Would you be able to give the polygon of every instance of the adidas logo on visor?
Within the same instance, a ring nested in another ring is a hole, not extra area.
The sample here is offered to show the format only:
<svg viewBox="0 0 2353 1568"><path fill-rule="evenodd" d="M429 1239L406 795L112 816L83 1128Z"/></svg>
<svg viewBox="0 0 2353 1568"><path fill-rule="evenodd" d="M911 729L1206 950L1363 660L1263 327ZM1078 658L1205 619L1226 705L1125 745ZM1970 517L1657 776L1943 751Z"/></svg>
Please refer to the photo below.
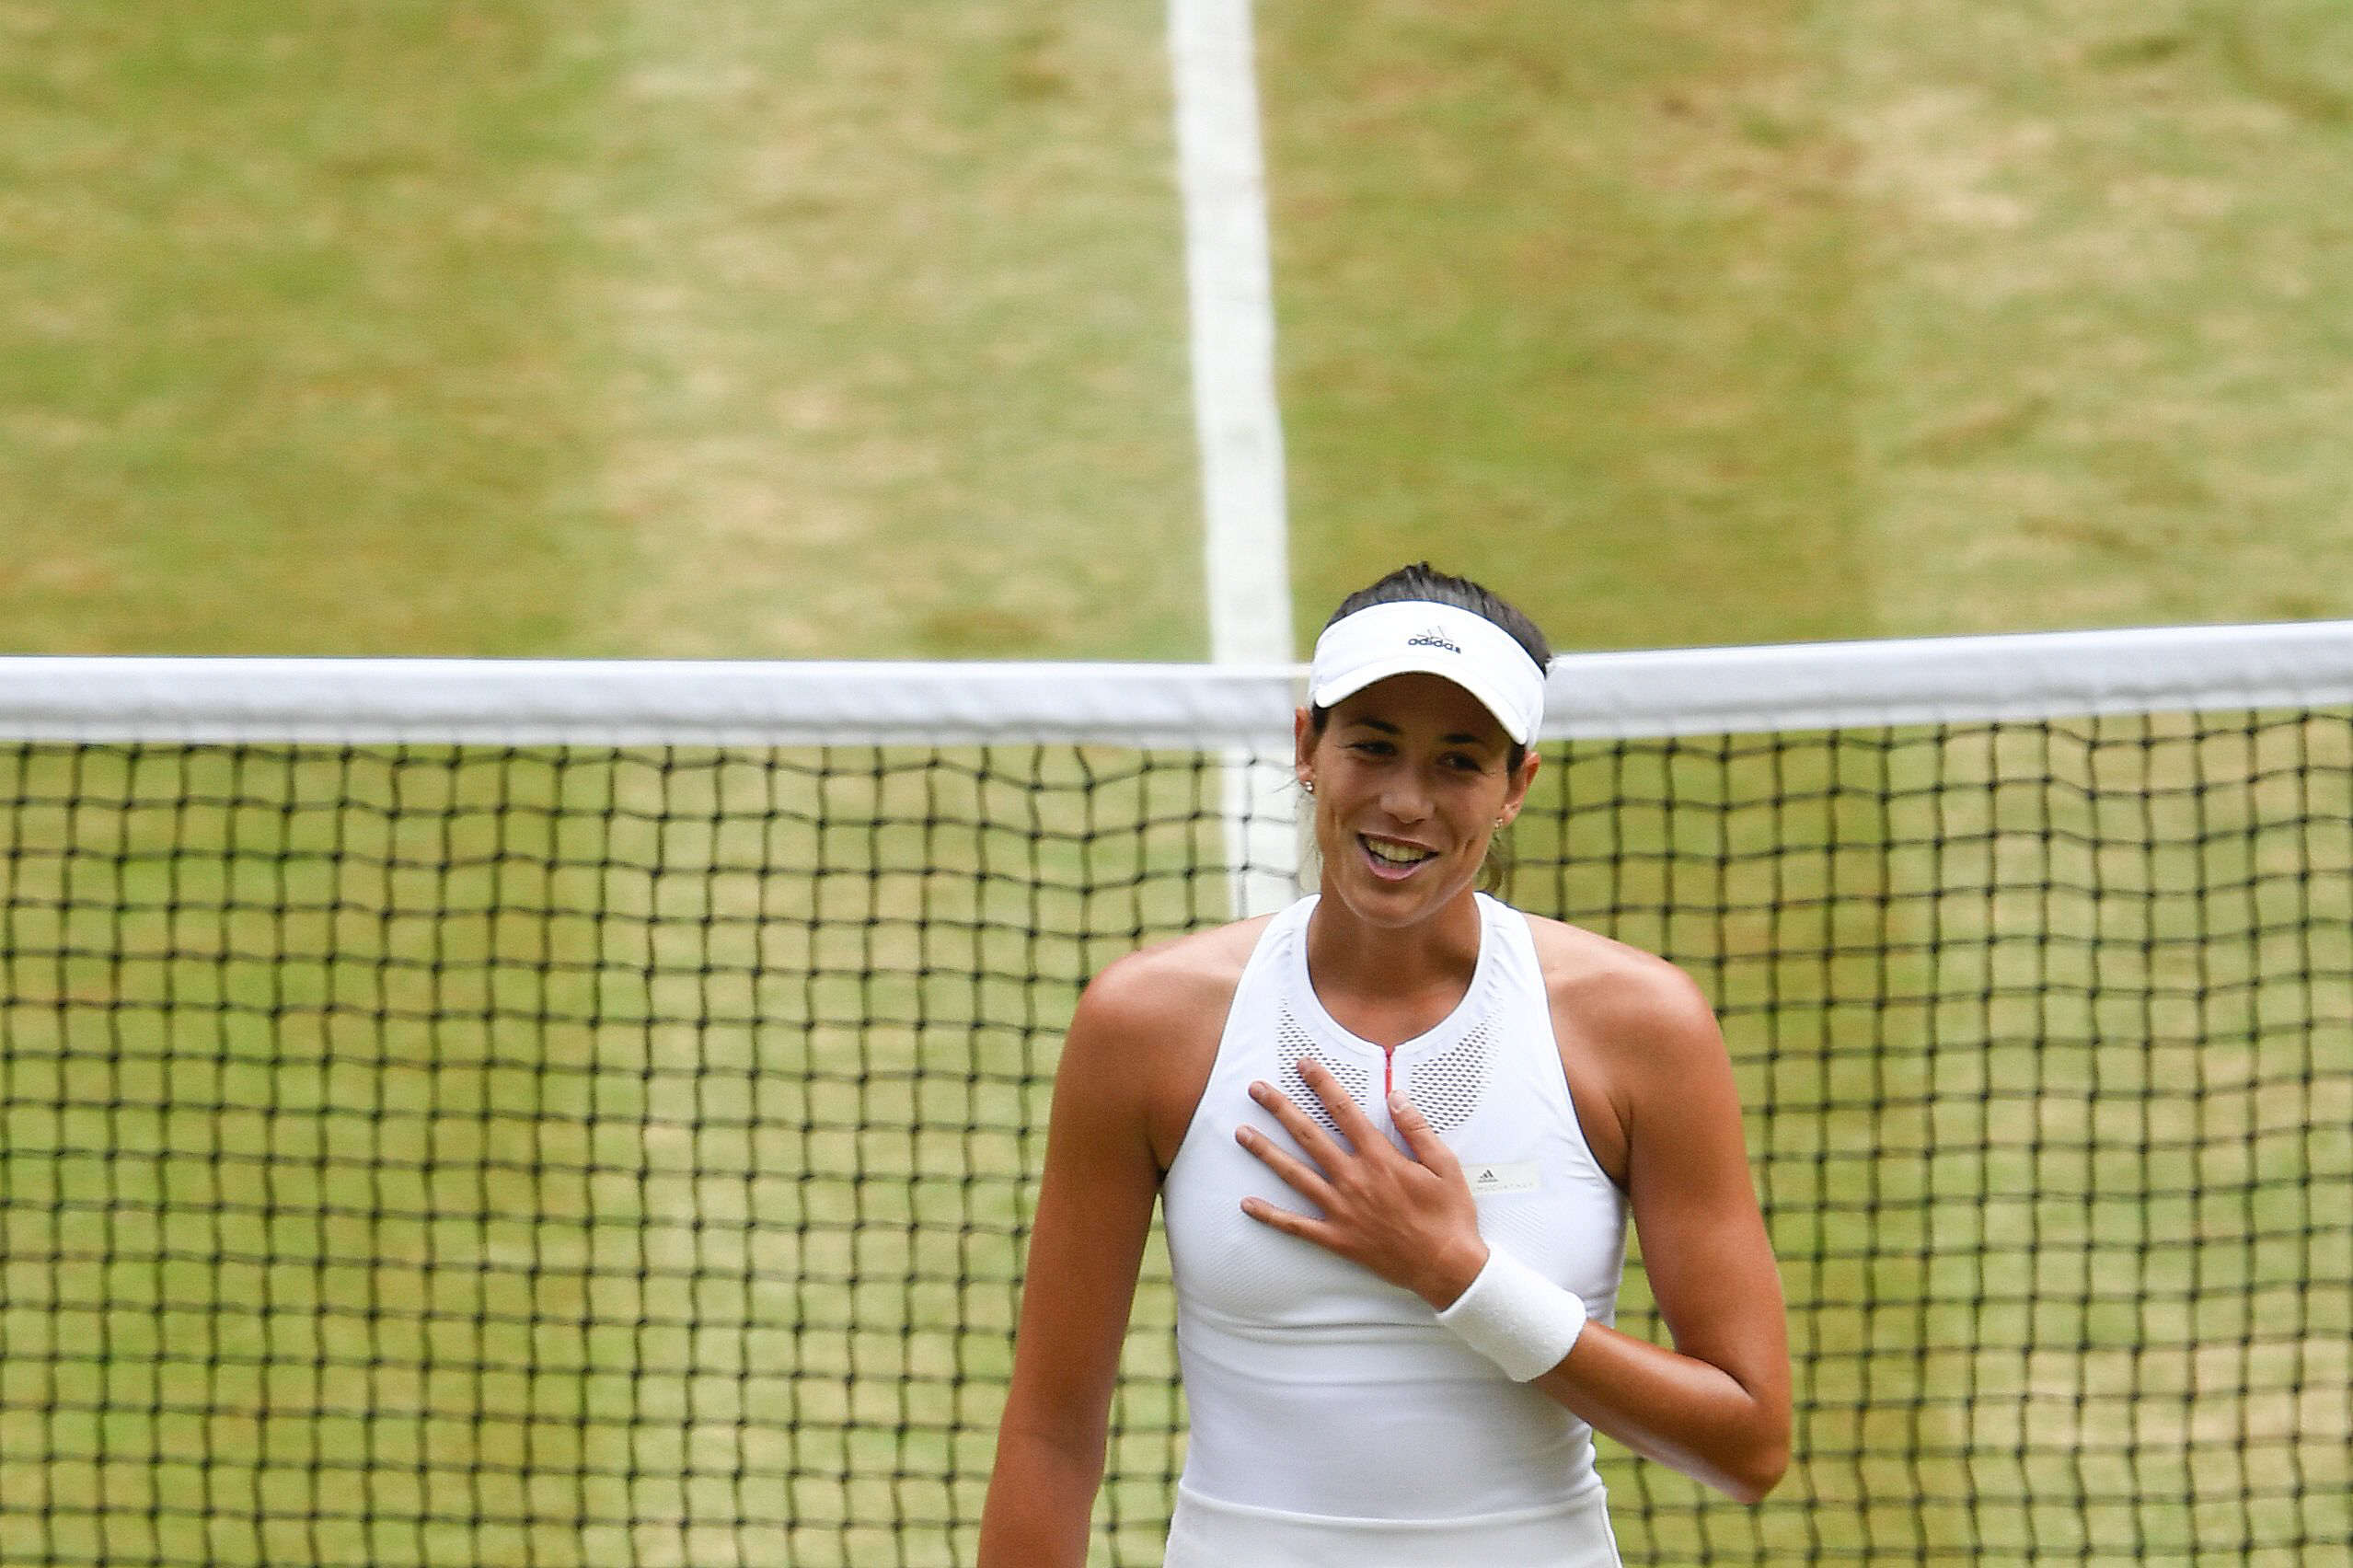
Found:
<svg viewBox="0 0 2353 1568"><path fill-rule="evenodd" d="M1433 628L1408 640L1407 645L1438 648L1456 654L1462 653L1461 648L1445 637L1440 628Z"/></svg>

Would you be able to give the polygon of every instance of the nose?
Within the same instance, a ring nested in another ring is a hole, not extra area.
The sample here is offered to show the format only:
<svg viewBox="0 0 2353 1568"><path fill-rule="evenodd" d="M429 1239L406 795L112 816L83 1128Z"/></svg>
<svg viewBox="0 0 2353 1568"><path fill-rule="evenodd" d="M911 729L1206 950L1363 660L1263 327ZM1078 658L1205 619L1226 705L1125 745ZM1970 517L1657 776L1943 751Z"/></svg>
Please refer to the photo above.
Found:
<svg viewBox="0 0 2353 1568"><path fill-rule="evenodd" d="M1402 824L1416 823L1430 815L1430 794L1424 781L1414 769L1401 769L1387 781L1381 794L1381 808L1391 819Z"/></svg>

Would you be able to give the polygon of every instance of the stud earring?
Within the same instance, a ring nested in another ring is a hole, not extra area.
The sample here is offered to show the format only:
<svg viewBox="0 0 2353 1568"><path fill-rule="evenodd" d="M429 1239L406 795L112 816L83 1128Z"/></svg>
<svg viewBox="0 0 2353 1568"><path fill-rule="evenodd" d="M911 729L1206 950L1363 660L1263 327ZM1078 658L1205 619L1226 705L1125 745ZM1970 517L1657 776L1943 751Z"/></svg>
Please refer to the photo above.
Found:
<svg viewBox="0 0 2353 1568"><path fill-rule="evenodd" d="M1300 781L1300 789L1308 795L1312 797L1315 791L1315 787L1312 779L1304 779Z"/></svg>

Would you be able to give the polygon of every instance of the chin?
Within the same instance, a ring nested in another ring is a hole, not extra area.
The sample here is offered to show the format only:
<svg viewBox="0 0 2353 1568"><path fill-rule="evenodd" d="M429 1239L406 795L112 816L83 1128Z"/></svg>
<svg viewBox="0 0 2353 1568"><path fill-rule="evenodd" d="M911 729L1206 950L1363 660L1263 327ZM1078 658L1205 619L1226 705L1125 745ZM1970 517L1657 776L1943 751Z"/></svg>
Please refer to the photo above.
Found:
<svg viewBox="0 0 2353 1568"><path fill-rule="evenodd" d="M1370 925L1386 928L1408 927L1451 905L1475 882L1475 876L1450 870L1444 876L1435 875L1436 868L1406 882L1387 882L1360 866L1350 867L1344 874L1335 876L1330 859L1326 859L1321 890L1327 896L1338 896L1355 916Z"/></svg>

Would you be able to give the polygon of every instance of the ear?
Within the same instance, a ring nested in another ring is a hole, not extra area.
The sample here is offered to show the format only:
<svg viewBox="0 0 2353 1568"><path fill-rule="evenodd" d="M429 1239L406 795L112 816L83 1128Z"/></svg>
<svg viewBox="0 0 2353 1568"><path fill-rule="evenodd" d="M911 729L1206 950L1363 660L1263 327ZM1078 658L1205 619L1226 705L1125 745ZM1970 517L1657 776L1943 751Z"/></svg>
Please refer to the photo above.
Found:
<svg viewBox="0 0 2353 1568"><path fill-rule="evenodd" d="M1313 754L1316 739L1309 709L1303 706L1295 709L1295 779L1303 789L1311 786L1313 775Z"/></svg>
<svg viewBox="0 0 2353 1568"><path fill-rule="evenodd" d="M1499 814L1498 827L1506 826L1518 815L1540 767L1540 759L1535 749L1530 746L1521 766L1511 777L1505 803Z"/></svg>

